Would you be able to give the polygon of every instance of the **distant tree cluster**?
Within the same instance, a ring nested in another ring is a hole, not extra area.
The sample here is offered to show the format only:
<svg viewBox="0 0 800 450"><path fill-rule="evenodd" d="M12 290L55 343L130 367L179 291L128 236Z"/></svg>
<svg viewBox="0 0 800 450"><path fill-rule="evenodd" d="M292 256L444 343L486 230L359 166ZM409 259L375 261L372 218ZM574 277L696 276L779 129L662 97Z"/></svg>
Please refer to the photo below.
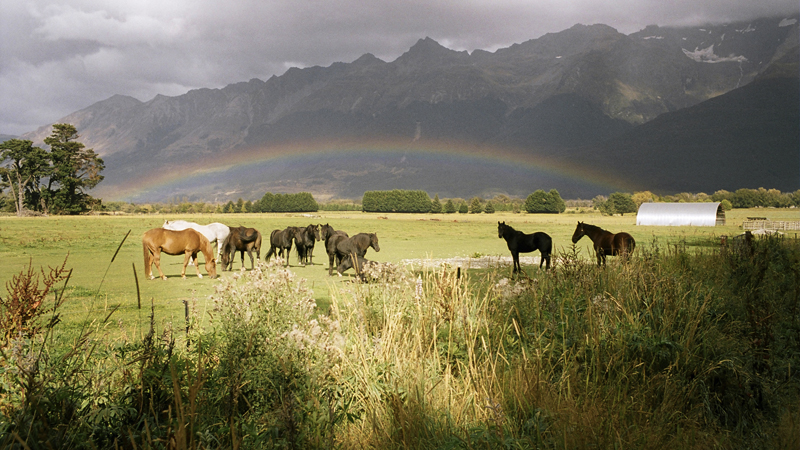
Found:
<svg viewBox="0 0 800 450"><path fill-rule="evenodd" d="M291 194L275 194L268 192L258 201L254 203L251 212L315 212L319 210L319 206L310 193L306 192Z"/></svg>
<svg viewBox="0 0 800 450"><path fill-rule="evenodd" d="M388 212L411 213L425 213L430 212L432 205L432 201L426 192L421 190L393 190L389 191L366 191L362 199L362 207L364 212Z"/></svg>
<svg viewBox="0 0 800 450"><path fill-rule="evenodd" d="M636 213L640 205L647 202L683 203L696 202L720 202L724 211L734 208L774 207L776 208L800 207L800 190L789 193L783 193L776 189L751 189L743 188L732 192L720 190L711 195L704 193L682 193L671 195L658 196L649 191L637 192L633 194L616 192L607 197L603 196L596 196L592 201L592 206L603 214L608 215L631 213Z"/></svg>
<svg viewBox="0 0 800 450"><path fill-rule="evenodd" d="M70 124L54 124L51 136L44 139L44 143L49 146L49 151L34 146L31 140L13 139L0 143L0 190L8 189L17 215L24 215L28 210L46 214L77 214L100 206L100 201L90 196L86 191L95 187L104 178L100 173L105 167L102 159L96 155L93 149L86 149L84 144L77 141L78 137L76 128Z"/></svg>

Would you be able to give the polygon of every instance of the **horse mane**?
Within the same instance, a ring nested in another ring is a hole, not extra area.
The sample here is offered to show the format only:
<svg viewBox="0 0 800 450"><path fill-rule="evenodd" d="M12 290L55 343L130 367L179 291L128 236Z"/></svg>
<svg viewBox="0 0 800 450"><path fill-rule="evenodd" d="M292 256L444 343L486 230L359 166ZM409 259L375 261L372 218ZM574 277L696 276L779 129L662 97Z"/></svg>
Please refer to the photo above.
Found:
<svg viewBox="0 0 800 450"><path fill-rule="evenodd" d="M591 230L594 230L605 231L605 230L598 226L582 222L582 226Z"/></svg>

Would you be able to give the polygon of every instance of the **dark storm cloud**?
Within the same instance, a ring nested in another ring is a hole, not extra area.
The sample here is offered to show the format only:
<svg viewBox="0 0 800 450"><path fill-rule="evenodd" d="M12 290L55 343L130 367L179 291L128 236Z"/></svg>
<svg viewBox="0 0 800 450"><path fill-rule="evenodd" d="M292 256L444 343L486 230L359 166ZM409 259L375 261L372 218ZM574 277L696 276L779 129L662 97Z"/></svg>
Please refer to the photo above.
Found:
<svg viewBox="0 0 800 450"><path fill-rule="evenodd" d="M286 69L353 61L366 52L391 62L421 38L430 37L452 50L494 50L568 28L577 23L604 23L628 34L649 25L698 25L743 20L765 16L798 14L797 0L700 0L696 1L626 0L611 2L603 0L532 0L400 1L253 0L220 2L204 0L135 0L120 2L113 0L46 1L0 0L0 133L22 133L54 121L70 113L119 93L147 101L157 94L179 95L197 87L218 88L230 83L282 74Z"/></svg>

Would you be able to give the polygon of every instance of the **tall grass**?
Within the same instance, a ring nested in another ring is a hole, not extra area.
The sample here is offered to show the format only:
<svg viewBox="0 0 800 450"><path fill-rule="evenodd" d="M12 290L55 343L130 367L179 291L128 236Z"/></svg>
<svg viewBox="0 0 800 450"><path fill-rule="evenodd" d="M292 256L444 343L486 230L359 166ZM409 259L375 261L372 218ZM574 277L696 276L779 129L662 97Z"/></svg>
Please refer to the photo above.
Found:
<svg viewBox="0 0 800 450"><path fill-rule="evenodd" d="M0 444L31 448L547 448L797 448L800 444L800 344L800 246L797 241L770 237L689 254L682 245L641 245L635 258L599 268L579 257L574 247L559 254L553 270L509 280L496 271L464 273L449 267L416 273L388 264L371 267L362 282L331 286L330 312L320 314L304 281L280 266L264 264L218 283L209 327L201 327L200 313L190 306L188 323L156 331L153 318L149 334L127 342L97 340L89 330L71 345L56 345L48 336L55 328L12 338L3 350L0 374Z"/></svg>

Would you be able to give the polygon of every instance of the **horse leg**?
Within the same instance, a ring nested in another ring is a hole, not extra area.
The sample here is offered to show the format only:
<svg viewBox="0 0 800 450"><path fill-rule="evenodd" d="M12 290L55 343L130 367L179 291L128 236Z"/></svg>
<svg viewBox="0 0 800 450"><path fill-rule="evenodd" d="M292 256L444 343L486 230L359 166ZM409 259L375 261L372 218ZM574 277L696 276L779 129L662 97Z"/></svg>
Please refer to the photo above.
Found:
<svg viewBox="0 0 800 450"><path fill-rule="evenodd" d="M332 276L333 267L334 265L334 261L336 257L335 253L331 254L329 252L328 256L329 260L329 276Z"/></svg>
<svg viewBox="0 0 800 450"><path fill-rule="evenodd" d="M167 280L167 278L163 273L160 266L160 249L156 248L153 254L153 260L160 275L160 276L163 280Z"/></svg>
<svg viewBox="0 0 800 450"><path fill-rule="evenodd" d="M255 269L254 268L254 260L252 252L252 249L249 249L248 247L247 252L251 262L251 270ZM244 260L243 262L243 267L244 265Z"/></svg>
<svg viewBox="0 0 800 450"><path fill-rule="evenodd" d="M185 279L185 276L186 268L190 261L191 261L192 255L191 251L187 250L185 252L185 256L181 274L182 279ZM199 267L198 270L198 275L199 273Z"/></svg>
<svg viewBox="0 0 800 450"><path fill-rule="evenodd" d="M512 270L512 277L521 270L520 264L519 261L519 252L513 251L512 252L513 267Z"/></svg>

